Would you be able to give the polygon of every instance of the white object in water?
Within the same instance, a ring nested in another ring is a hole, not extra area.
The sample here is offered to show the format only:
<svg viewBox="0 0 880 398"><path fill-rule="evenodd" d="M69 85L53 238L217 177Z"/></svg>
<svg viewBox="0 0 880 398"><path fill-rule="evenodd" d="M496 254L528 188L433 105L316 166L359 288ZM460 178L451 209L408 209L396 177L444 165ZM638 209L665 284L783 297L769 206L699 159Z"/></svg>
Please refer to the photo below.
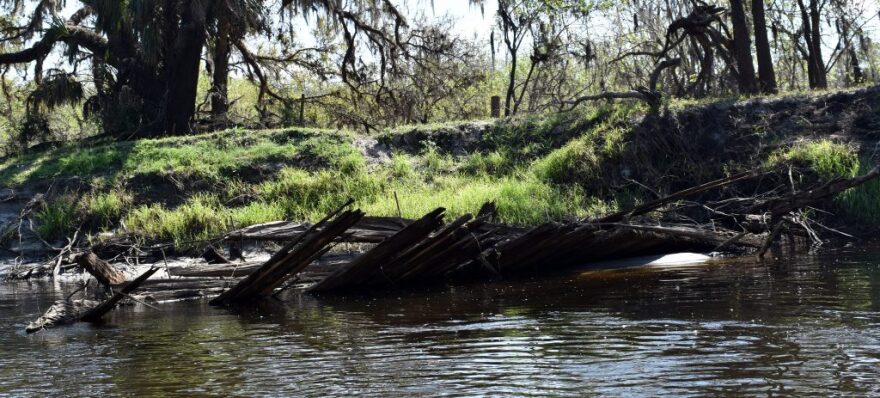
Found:
<svg viewBox="0 0 880 398"><path fill-rule="evenodd" d="M703 263L712 259L712 257L702 254L684 252L686 253L675 253L662 255L658 255L634 257L608 261L589 263L582 266L582 268L595 269L613 269L637 267L669 266L698 264Z"/></svg>

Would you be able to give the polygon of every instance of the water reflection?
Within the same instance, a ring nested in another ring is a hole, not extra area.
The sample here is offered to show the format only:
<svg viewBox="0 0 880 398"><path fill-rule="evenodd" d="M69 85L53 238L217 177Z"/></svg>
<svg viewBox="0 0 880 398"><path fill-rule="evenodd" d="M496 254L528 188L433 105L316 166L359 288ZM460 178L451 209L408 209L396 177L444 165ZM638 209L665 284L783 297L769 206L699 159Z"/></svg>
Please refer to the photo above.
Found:
<svg viewBox="0 0 880 398"><path fill-rule="evenodd" d="M455 395L720 395L724 394L869 395L878 393L880 367L880 247L869 250L848 250L761 264L749 259L717 261L698 266L591 272L576 271L533 280L449 287L425 292L402 292L355 298L292 296L246 309L215 309L200 301L162 305L160 312L139 306L117 311L102 328L82 325L25 336L22 330L27 322L72 287L34 283L0 284L0 395L130 396Z"/></svg>

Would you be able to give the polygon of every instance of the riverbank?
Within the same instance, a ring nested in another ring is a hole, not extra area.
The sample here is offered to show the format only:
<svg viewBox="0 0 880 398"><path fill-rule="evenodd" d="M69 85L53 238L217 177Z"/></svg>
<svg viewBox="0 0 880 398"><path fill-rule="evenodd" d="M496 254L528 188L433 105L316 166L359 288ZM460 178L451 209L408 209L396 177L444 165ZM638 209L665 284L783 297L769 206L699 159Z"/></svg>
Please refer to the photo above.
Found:
<svg viewBox="0 0 880 398"><path fill-rule="evenodd" d="M677 108L671 107L651 116L637 104L602 105L576 112L539 117L402 128L368 137L349 132L297 129L262 131L232 130L194 136L97 144L87 147L66 147L1 161L0 174L5 210L4 242L11 255L45 252L48 246L62 247L76 234L79 246L94 246L121 237L141 245L170 242L179 250L193 250L233 229L274 220L315 221L351 196L368 215L416 218L442 205L450 218L477 211L484 202L495 201L498 222L523 226L601 216L706 181L747 170L779 164L791 165L790 189L799 189L821 179L865 173L876 161L877 140L880 135L880 88L809 96L724 101ZM837 228L873 228L880 219L880 184L875 181L845 193L822 208L836 215L815 214ZM724 192L707 193L717 200L745 192L754 186L744 185ZM23 209L27 210L25 226L15 221ZM16 236L23 229L24 242Z"/></svg>

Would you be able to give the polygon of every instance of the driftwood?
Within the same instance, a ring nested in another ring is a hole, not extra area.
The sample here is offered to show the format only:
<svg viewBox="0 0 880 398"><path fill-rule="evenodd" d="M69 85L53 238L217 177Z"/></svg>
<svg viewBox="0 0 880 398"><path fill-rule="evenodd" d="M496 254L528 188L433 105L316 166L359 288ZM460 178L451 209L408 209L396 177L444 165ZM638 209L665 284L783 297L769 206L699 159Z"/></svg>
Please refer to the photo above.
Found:
<svg viewBox="0 0 880 398"><path fill-rule="evenodd" d="M124 285L121 289L106 300L102 302L90 300L71 300L70 297L56 302L41 316L26 327L26 333L33 333L43 329L69 324L79 321L90 322L97 322L108 312L112 310L122 299L131 297L130 293L139 287L159 269L152 268L134 280Z"/></svg>
<svg viewBox="0 0 880 398"><path fill-rule="evenodd" d="M76 257L76 262L99 281L103 286L112 286L119 285L125 282L126 278L124 274L116 269L109 263L99 258L94 253L88 252Z"/></svg>
<svg viewBox="0 0 880 398"><path fill-rule="evenodd" d="M118 302L125 298L129 297L129 294L139 287L145 281L159 270L158 268L151 268L132 281L128 283L119 291L114 294L108 299L101 303L97 306L85 312L79 319L86 322L97 322L108 312L114 308Z"/></svg>

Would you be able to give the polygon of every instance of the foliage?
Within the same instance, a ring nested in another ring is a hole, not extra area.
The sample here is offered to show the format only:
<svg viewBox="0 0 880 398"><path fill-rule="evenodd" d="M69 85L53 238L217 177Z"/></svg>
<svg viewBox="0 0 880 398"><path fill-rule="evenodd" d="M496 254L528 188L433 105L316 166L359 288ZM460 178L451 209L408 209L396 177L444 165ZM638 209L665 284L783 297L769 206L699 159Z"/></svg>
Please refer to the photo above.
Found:
<svg viewBox="0 0 880 398"><path fill-rule="evenodd" d="M769 160L770 166L785 161L807 166L823 178L846 177L851 178L857 175L859 168L859 161L858 156L854 149L848 145L834 142L828 139L800 142L781 153L772 154Z"/></svg>
<svg viewBox="0 0 880 398"><path fill-rule="evenodd" d="M80 207L79 200L75 195L68 194L60 196L49 202L43 203L40 208L36 212L34 217L37 224L36 231L45 239L55 239L67 236L73 232L78 226L79 211Z"/></svg>

